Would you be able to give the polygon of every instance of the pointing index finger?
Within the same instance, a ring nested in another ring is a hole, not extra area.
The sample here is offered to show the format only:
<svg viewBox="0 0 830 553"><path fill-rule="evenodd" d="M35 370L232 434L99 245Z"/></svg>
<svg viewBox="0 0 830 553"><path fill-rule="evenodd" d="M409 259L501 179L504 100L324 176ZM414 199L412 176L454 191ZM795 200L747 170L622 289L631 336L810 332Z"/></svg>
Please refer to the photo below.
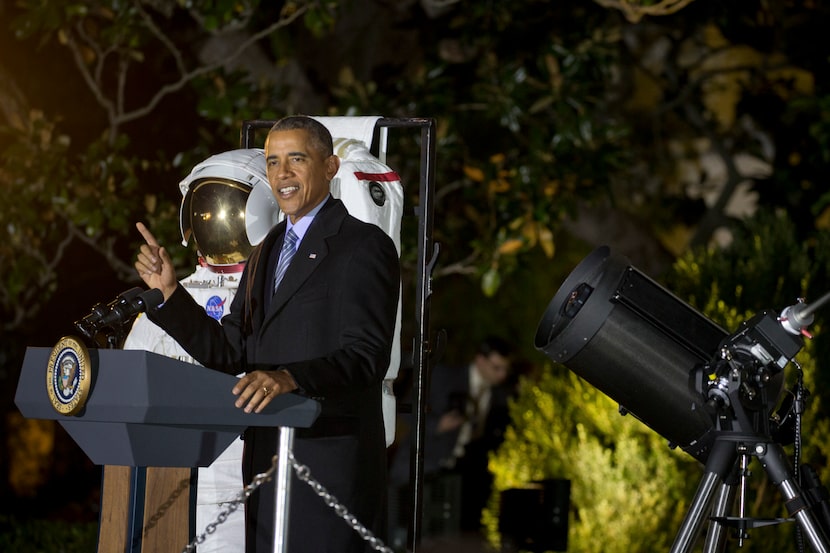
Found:
<svg viewBox="0 0 830 553"><path fill-rule="evenodd" d="M141 222L137 222L136 227L148 245L155 247L159 247L159 244L149 229Z"/></svg>

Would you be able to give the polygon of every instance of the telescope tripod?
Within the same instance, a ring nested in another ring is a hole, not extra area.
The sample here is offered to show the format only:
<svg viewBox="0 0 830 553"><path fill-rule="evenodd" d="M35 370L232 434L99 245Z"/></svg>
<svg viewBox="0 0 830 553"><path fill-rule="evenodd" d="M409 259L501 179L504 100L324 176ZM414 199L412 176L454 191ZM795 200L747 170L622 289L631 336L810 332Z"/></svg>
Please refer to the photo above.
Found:
<svg viewBox="0 0 830 553"><path fill-rule="evenodd" d="M735 495L735 475L745 476L749 457L757 457L771 481L781 492L790 516L795 519L815 553L830 553L830 546L827 537L828 522L825 517L823 528L813 510L814 502L803 492L795 478L781 445L770 438L749 433L721 432L715 437L711 451L706 463L704 475L671 549L670 553L688 553L698 537L705 518L709 515L710 522L703 548L703 553L718 553L724 550L727 526L738 527L738 536L741 543L746 537L746 528L782 522L788 519L775 519L771 521L756 521L744 517L742 494L740 517L736 518L726 516Z"/></svg>

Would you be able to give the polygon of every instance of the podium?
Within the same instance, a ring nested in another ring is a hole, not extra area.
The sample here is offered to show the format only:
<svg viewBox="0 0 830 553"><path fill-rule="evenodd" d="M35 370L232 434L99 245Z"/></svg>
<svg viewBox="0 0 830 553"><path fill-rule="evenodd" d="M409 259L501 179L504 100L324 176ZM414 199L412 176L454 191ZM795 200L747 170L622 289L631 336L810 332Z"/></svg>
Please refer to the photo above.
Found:
<svg viewBox="0 0 830 553"><path fill-rule="evenodd" d="M89 390L82 408L74 415L64 415L56 410L49 395L47 371L51 361L52 348L29 347L26 352L14 401L23 416L37 419L56 420L94 463L104 466L98 552L155 553L180 552L192 539L190 528L190 502L182 491L189 486L191 468L209 465L249 426L283 427L290 430L312 426L321 410L318 402L292 394L276 395L262 413L246 413L234 406L235 397L231 391L237 379L231 375L142 350L90 349Z"/></svg>

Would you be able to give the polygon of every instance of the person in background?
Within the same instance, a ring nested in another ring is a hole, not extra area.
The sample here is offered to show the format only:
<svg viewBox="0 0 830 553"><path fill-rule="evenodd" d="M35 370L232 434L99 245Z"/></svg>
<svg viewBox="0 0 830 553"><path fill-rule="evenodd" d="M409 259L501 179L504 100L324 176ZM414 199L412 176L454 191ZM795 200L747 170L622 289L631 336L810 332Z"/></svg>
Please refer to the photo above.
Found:
<svg viewBox="0 0 830 553"><path fill-rule="evenodd" d="M457 528L444 528L438 533L476 532L481 528L481 513L491 493L492 477L488 469L488 455L502 443L505 430L509 422L508 401L513 389L511 376L514 355L512 346L502 338L489 336L479 344L470 362L464 366L437 365L431 370L424 433L423 469L428 495L450 498L455 516L447 517L457 522ZM409 484L411 443L410 436L403 436L391 462L390 477L394 493L402 502L410 492ZM429 524L424 524L424 534L430 534Z"/></svg>

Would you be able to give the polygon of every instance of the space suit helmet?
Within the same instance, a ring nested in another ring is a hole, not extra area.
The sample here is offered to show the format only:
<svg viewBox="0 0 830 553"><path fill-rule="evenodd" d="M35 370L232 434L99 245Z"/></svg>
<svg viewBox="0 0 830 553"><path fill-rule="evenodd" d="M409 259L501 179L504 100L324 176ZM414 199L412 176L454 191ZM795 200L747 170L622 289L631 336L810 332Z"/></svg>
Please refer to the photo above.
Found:
<svg viewBox="0 0 830 553"><path fill-rule="evenodd" d="M183 197L180 209L180 229L184 246L192 239L203 262L212 267L218 268L240 264L247 259L254 247L248 239L246 209L252 189L257 186L269 186L266 173L264 150L256 148L230 150L210 157L195 166L190 173L179 185Z"/></svg>

